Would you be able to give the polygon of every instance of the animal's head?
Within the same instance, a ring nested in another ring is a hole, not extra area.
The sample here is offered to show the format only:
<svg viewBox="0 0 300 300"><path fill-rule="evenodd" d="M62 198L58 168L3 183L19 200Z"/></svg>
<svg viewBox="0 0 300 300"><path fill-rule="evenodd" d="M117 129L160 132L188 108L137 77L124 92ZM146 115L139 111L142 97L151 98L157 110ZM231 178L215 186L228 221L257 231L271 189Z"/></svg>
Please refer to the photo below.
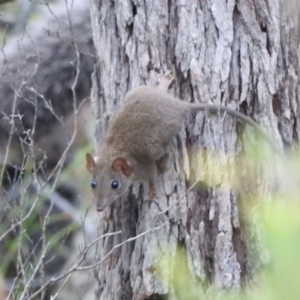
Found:
<svg viewBox="0 0 300 300"><path fill-rule="evenodd" d="M93 158L90 154L86 154L86 166L88 170L92 175L91 187L96 198L97 211L103 211L105 207L109 205L113 202L120 199L122 195L126 193L130 184L129 178L133 172L133 168L128 162L127 160L121 157L114 159L112 163L101 161L97 158Z"/></svg>

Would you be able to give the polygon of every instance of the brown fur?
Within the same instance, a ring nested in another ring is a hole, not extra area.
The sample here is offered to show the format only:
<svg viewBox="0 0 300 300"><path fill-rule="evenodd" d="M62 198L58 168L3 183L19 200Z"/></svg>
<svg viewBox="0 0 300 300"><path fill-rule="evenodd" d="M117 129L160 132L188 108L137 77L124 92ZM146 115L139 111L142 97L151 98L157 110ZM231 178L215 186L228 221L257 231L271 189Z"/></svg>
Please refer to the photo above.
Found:
<svg viewBox="0 0 300 300"><path fill-rule="evenodd" d="M9 298L7 298L8 295L5 284L4 277L3 279L2 274L0 274L0 300L4 300Z"/></svg>
<svg viewBox="0 0 300 300"><path fill-rule="evenodd" d="M93 190L96 197L98 211L101 211L113 201L117 200L127 191L130 184L137 181L148 182L150 190L150 196L155 197L155 184L157 173L165 170L168 158L169 146L176 134L178 134L184 121L192 111L198 111L207 109L212 112L225 112L244 121L258 129L264 134L257 123L256 123L248 117L238 112L227 107L208 104L193 104L181 101L168 94L167 90L173 79L172 74L168 73L162 78L159 87L141 86L136 88L127 93L124 105L120 109L113 118L108 128L105 140L102 147L94 159L87 155L87 168L93 175L93 180L95 184ZM113 181L118 181L119 187L114 189L111 186ZM120 167L116 168L115 165L117 159Z"/></svg>

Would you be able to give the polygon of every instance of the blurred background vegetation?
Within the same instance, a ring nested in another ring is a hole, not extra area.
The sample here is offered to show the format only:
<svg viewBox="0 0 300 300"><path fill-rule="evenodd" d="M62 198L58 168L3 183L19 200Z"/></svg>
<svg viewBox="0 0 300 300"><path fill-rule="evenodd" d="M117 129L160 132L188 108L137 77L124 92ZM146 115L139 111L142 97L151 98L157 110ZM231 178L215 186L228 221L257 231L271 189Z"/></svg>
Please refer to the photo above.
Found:
<svg viewBox="0 0 300 300"><path fill-rule="evenodd" d="M97 223L92 194L90 188L90 178L85 167L85 152L93 152L92 138L93 134L93 119L88 101L80 111L76 137L69 152L70 158L64 163L60 172L55 172L50 181L46 182L48 174L53 171L53 166L47 165L47 160L35 161L26 149L21 151L12 144L9 153L14 159L0 168L4 171L0 207L0 271L3 275L7 290L12 292L11 299L27 298L52 277L61 274L66 266L75 261L80 252L79 245L83 247L87 242L96 237ZM53 32L47 32L46 24L54 32L67 20L60 20L57 12L67 17L66 9L64 5L65 1L21 1L0 1L0 51L5 53L0 72L0 87L2 78L6 80L12 75L12 83L18 73L24 76L24 81L34 84L35 76L26 78L29 73L18 72L10 74L5 64L5 55L11 51L12 40L19 37L20 52L23 39L27 34L27 26L33 24L40 30L44 30L45 38ZM84 298L83 290L94 282L90 278L90 272L86 272L87 279L81 274L81 279L68 280L67 297L80 294ZM57 141L50 137L54 134L49 131L49 136L44 137L45 142L38 144L47 147L46 151L58 153L54 163L59 163L60 155L57 146L69 144L71 133L66 135L66 141ZM58 288L55 284L43 291L42 296L37 298L49 299ZM62 36L57 36L58 45L61 37L61 48L69 46L70 41L62 38L73 38L61 29ZM59 115L62 123L66 122L66 130L70 127L72 132L74 126L72 121L67 120L71 113ZM48 54L41 48L36 50L41 59L56 56L56 53ZM59 96L64 101L70 101L71 106L73 100L64 97L70 87L66 86ZM0 108L6 111L5 96L2 91L0 102ZM69 69L62 70L68 77L77 70L74 63L73 70ZM33 279L27 294L23 294L26 284ZM70 60L65 62L61 61L61 66L73 64L71 55ZM80 95L79 102L89 98L89 94ZM1 138L3 149L9 141ZM62 5L57 9L52 12L52 5ZM36 273L35 269L42 260L43 262ZM92 33L88 31L86 41L91 37ZM86 76L90 77L92 72L84 71ZM49 85L49 89L56 89L55 84ZM54 133L62 129L57 129L53 123ZM79 91L81 83L85 86L86 82L79 81ZM95 253L93 252L90 263L94 260ZM64 300L64 290L59 297ZM28 52L28 64L30 64L30 52ZM27 69L26 60L22 68ZM49 80L53 80L53 75L49 74ZM1 159L6 155L1 152ZM37 125L36 132L41 129ZM26 96L21 100L26 102ZM20 225L17 223L24 218ZM20 165L14 161L21 161ZM18 53L15 58L17 63ZM28 118L25 114L24 119Z"/></svg>
<svg viewBox="0 0 300 300"><path fill-rule="evenodd" d="M300 205L298 199L278 199L271 204L263 204L264 199L257 199L259 207L256 212L259 216L257 220L260 223L265 242L265 247L269 258L267 263L251 281L245 283L242 290L220 290L212 286L207 282L201 282L195 275L189 266L191 266L190 259L184 249L179 247L175 258L171 259L167 252L163 255L158 253L159 258L156 268L157 276L167 283L173 286L173 293L181 300L189 300L212 299L227 300L231 299L250 300L258 299L263 300L300 299L299 271L300 267L299 252L300 254ZM246 213L251 214L250 209Z"/></svg>

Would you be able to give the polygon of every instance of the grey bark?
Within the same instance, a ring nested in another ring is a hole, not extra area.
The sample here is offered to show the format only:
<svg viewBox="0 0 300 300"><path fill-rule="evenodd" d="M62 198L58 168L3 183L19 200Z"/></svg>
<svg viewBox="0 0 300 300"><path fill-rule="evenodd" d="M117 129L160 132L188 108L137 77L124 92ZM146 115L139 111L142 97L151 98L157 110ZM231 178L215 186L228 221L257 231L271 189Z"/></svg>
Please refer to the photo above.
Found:
<svg viewBox="0 0 300 300"><path fill-rule="evenodd" d="M92 0L91 12L93 32L98 64L93 78L92 105L97 120L95 128L95 145L99 149L109 119L122 103L128 90L141 84L154 85L166 70L171 70L176 76L177 80L171 92L185 101L202 101L229 106L252 117L271 135L279 148L291 147L294 140L299 140L299 90L298 86L299 66L298 60L297 3L293 1L265 0L158 1L127 0L123 1L108 1ZM123 235L106 239L100 246L100 258L115 245L150 228L155 220L155 226L167 223L163 227L117 249L99 269L96 299L149 299L172 293L172 287L161 282L152 269L161 251L168 249L171 258L175 256L177 246L181 243L187 250L189 268L199 280L207 280L218 288L241 288L246 279L254 275L258 266L266 262L267 257L256 233L249 236L238 204L248 200L243 195L223 184L225 178L220 174L212 174L215 185L222 188L206 187L195 189L187 194L180 202L158 218L160 211L175 203L187 190L186 180L209 164L204 153L192 156L187 151L191 144L216 155L223 165L230 165L242 151L244 146L238 133L247 139L253 139L245 127L231 118L210 117L204 113L190 118L173 145L169 170L159 180L159 199L156 204L143 197L142 189L135 185L126 199L116 204L101 215L99 227L100 234L111 231L122 230ZM257 178L259 188L267 195L273 181L267 178ZM247 181L247 174L244 173L240 182ZM253 257L258 253L258 257L254 262Z"/></svg>

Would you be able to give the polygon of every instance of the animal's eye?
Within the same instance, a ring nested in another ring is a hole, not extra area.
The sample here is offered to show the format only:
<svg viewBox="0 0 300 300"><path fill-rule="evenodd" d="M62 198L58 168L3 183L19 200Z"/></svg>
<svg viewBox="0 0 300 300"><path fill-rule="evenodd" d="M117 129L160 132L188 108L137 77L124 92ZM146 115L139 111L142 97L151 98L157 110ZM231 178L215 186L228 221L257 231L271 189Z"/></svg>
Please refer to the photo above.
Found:
<svg viewBox="0 0 300 300"><path fill-rule="evenodd" d="M113 189L117 189L119 186L119 182L115 180L111 182L111 188Z"/></svg>
<svg viewBox="0 0 300 300"><path fill-rule="evenodd" d="M91 183L92 190L93 189L97 188L96 187L96 182L94 179Z"/></svg>

